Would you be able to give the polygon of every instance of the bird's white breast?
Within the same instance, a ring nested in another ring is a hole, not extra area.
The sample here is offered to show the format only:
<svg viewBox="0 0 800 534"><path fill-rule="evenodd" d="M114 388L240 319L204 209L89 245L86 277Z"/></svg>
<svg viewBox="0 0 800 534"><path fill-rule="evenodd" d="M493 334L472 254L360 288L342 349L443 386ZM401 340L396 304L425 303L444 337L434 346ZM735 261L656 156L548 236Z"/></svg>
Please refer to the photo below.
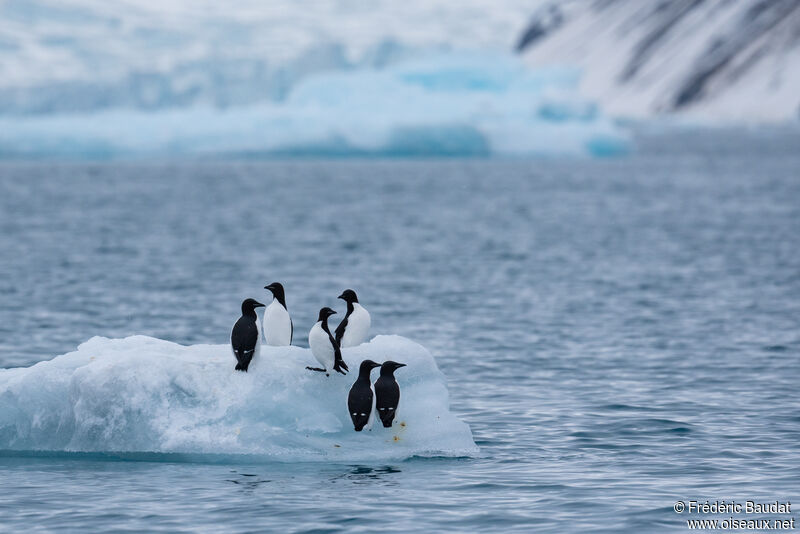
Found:
<svg viewBox="0 0 800 534"><path fill-rule="evenodd" d="M253 357L255 358L259 356L260 355L261 343L261 329L259 325L259 322L256 318L256 321L255 321L258 334L257 335L257 339Z"/></svg>
<svg viewBox="0 0 800 534"><path fill-rule="evenodd" d="M266 343L273 346L288 346L291 342L291 320L288 312L280 303L277 299L273 299L272 303L265 308L263 320L263 330Z"/></svg>
<svg viewBox="0 0 800 534"><path fill-rule="evenodd" d="M341 340L341 347L351 347L359 345L366 340L371 324L371 319L367 310L358 303L353 304L354 309L348 318L347 326Z"/></svg>
<svg viewBox="0 0 800 534"><path fill-rule="evenodd" d="M312 353L319 363L327 370L331 370L334 364L335 358L334 350L327 333L322 328L322 322L317 322L310 331L308 337L309 343Z"/></svg>

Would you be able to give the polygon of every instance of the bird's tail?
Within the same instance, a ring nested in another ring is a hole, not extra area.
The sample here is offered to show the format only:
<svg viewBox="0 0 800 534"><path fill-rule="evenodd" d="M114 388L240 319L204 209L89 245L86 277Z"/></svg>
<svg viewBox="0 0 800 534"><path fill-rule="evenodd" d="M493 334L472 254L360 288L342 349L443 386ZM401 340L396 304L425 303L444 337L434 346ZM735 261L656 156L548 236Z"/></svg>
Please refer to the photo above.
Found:
<svg viewBox="0 0 800 534"><path fill-rule="evenodd" d="M380 413L380 418L382 423L385 428L390 428L393 424L395 414L394 410L387 410L386 412Z"/></svg>

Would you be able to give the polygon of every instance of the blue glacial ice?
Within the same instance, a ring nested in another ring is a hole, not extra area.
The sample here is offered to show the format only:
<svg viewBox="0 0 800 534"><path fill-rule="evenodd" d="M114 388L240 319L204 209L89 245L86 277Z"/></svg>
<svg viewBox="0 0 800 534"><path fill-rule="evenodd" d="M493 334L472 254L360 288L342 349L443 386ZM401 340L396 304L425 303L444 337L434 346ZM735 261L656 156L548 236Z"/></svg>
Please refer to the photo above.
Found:
<svg viewBox="0 0 800 534"><path fill-rule="evenodd" d="M153 455L187 455L192 458L233 457L244 455L251 461L377 461L422 456L470 456L478 452L469 427L450 412L447 385L431 354L419 344L398 336L378 336L370 342L343 351L352 373L345 376L307 371L304 366L316 363L308 348L264 346L247 373L234 372L234 359L228 345L181 345L149 337L135 336L122 339L93 338L72 352L29 367L0 370L0 450L99 453L147 453ZM360 361L367 358L380 362L390 359L409 364L395 373L402 390L397 419L392 428L383 428L377 420L370 431L354 432L347 412L346 398Z"/></svg>
<svg viewBox="0 0 800 534"><path fill-rule="evenodd" d="M625 152L630 144L625 132L577 94L579 72L564 68L530 70L513 56L482 53L451 53L374 68L341 69L310 75L297 83L283 100L221 108L212 106L174 107L152 111L119 108L91 113L0 116L0 156L32 156L85 157L213 155L302 156L479 156L581 155L604 156Z"/></svg>

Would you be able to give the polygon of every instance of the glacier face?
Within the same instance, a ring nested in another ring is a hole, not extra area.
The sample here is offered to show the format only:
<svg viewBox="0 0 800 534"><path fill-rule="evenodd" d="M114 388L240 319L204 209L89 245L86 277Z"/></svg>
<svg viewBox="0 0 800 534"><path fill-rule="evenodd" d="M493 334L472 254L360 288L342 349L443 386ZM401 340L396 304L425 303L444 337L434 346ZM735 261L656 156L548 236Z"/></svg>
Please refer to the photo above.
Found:
<svg viewBox="0 0 800 534"><path fill-rule="evenodd" d="M283 96L288 88L308 74L328 70L378 66L409 52L464 48L510 52L514 39L530 14L530 2L499 0L489 10L482 0L465 0L457 3L439 0L409 0L401 4L387 0L375 0L367 5L356 0L278 0L270 2L247 0L222 4L208 0L120 0L110 3L103 0L6 0L0 3L0 113L46 113L116 108L156 109L165 107L211 105L221 107L265 101Z"/></svg>
<svg viewBox="0 0 800 534"><path fill-rule="evenodd" d="M348 391L356 377L355 372L342 376L309 372L303 367L316 363L308 348L264 346L247 373L234 372L234 359L228 345L183 346L142 335L121 339L93 338L72 352L30 367L0 370L0 450L101 453L128 452L187 455L192 457L248 455L251 460L306 461L374 461L421 456L466 456L478 453L469 427L450 412L445 379L430 353L418 344L399 336L377 336L371 342L342 351L352 371L367 357L379 362L390 359L409 364L395 374L402 390L397 420L392 428L384 428L377 422L370 431L354 432L345 404Z"/></svg>
<svg viewBox="0 0 800 534"><path fill-rule="evenodd" d="M118 109L85 113L11 116L0 117L0 154L13 155L105 156L211 154L303 156L515 156L558 154L606 156L626 151L629 142L624 132L574 92L580 76L572 69L527 69L515 56L480 52L450 52L400 62L381 68L347 69L311 75L296 84L282 101L219 108L212 106L174 107L162 110Z"/></svg>
<svg viewBox="0 0 800 534"><path fill-rule="evenodd" d="M543 69L534 73L513 55L513 42L530 16L531 2L502 0L489 7L482 1L411 0L402 4L381 0L365 5L354 0L319 0L264 2L248 0L224 6L209 0L121 0L112 4L98 0L10 0L0 3L0 157L45 157L90 158L202 155L265 156L449 156L610 155L627 150L627 135L575 91L578 80L574 69Z"/></svg>
<svg viewBox="0 0 800 534"><path fill-rule="evenodd" d="M612 115L638 118L674 114L694 120L720 122L779 122L800 119L800 3L794 0L675 0L648 2L633 0L553 2L540 8L521 35L517 47L527 64L536 67L567 64L582 68L581 95L598 102Z"/></svg>

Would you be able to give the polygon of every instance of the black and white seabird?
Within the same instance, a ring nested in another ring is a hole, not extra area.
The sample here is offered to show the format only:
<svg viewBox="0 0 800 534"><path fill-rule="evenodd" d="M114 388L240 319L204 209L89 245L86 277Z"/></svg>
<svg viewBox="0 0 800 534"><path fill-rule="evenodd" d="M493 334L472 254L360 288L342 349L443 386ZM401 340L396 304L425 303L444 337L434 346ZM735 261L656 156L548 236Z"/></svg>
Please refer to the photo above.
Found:
<svg viewBox="0 0 800 534"><path fill-rule="evenodd" d="M351 289L347 289L337 298L345 300L347 304L347 313L336 329L335 334L335 339L340 343L340 347L345 348L351 347L359 345L365 341L371 325L371 319L369 314L365 308L359 304L357 294Z"/></svg>
<svg viewBox="0 0 800 534"><path fill-rule="evenodd" d="M366 426L371 425L375 404L375 393L372 386L370 374L372 369L381 365L371 360L364 360L360 365L359 374L357 379L354 383L349 392L347 405L349 413L353 423L355 431L360 432Z"/></svg>
<svg viewBox="0 0 800 534"><path fill-rule="evenodd" d="M231 334L231 343L233 353L237 360L236 370L247 372L249 365L253 358L258 354L260 347L260 334L258 324L258 318L254 308L265 306L251 298L244 300L241 306L242 316L238 319L233 328Z"/></svg>
<svg viewBox="0 0 800 534"><path fill-rule="evenodd" d="M400 390L393 373L397 369L406 365L392 361L386 361L381 365L380 374L374 385L374 389L376 396L376 410L385 428L391 427L393 423L398 405L400 396Z"/></svg>
<svg viewBox="0 0 800 534"><path fill-rule="evenodd" d="M293 324L286 305L285 294L282 284L277 282L273 282L263 288L270 290L273 296L273 300L266 308L263 315L262 326L263 335L267 344L273 346L286 346L291 345L293 334Z"/></svg>
<svg viewBox="0 0 800 534"><path fill-rule="evenodd" d="M344 375L349 370L342 358L339 345L331 334L327 322L329 316L336 313L332 308L324 307L319 312L318 320L311 329L308 337L309 345L313 354L323 368L306 367L310 370L328 373L330 368Z"/></svg>

